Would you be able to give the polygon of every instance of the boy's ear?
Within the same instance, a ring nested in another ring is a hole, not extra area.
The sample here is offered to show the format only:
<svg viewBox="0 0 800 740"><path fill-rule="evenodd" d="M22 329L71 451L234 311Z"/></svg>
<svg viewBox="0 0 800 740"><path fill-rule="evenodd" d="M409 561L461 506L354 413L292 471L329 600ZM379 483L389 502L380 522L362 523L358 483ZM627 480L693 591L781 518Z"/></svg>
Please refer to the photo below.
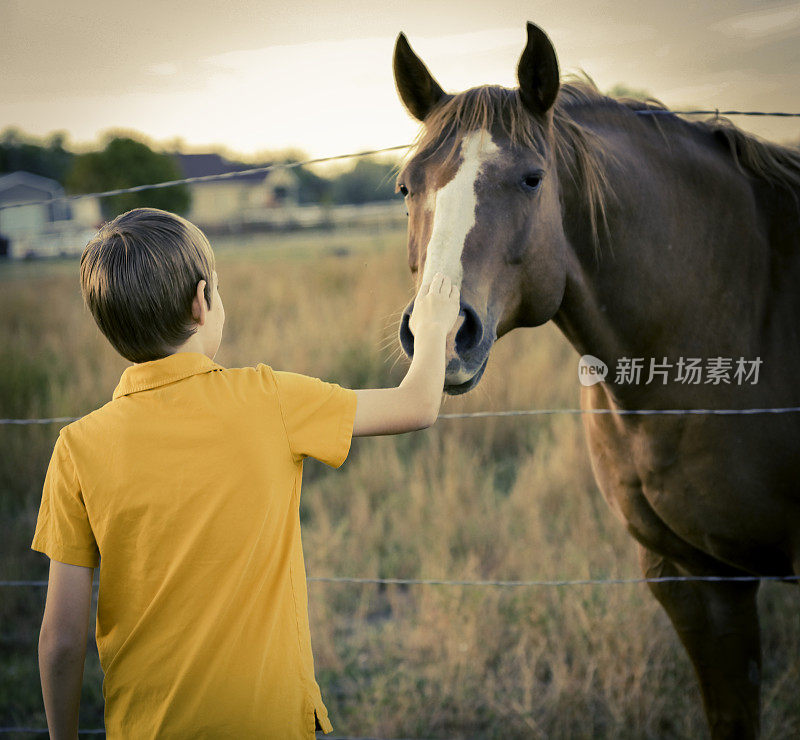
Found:
<svg viewBox="0 0 800 740"><path fill-rule="evenodd" d="M195 322L201 326L205 323L208 309L205 297L206 280L199 280L192 303L192 317Z"/></svg>

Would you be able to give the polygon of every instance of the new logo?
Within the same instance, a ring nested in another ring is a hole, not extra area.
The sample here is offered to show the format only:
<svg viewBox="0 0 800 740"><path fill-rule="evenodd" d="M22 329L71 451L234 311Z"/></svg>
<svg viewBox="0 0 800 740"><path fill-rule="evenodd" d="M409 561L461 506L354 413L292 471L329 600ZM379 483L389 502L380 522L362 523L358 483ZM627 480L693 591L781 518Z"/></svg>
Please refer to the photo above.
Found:
<svg viewBox="0 0 800 740"><path fill-rule="evenodd" d="M604 381L608 372L608 369L605 363L595 356L587 354L580 357L578 365L578 377L581 384L585 386L591 386L599 382Z"/></svg>

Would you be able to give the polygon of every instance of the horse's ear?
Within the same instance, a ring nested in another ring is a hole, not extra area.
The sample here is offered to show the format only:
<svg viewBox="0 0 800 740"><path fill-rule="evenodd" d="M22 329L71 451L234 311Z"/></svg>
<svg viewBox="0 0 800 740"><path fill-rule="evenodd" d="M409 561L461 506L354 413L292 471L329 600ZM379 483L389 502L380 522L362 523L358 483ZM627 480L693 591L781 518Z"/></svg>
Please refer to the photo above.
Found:
<svg viewBox="0 0 800 740"><path fill-rule="evenodd" d="M518 64L518 76L521 100L526 108L535 115L542 117L551 109L556 99L560 83L558 61L553 45L545 33L537 25L527 22L527 44Z"/></svg>
<svg viewBox="0 0 800 740"><path fill-rule="evenodd" d="M400 99L411 114L421 122L438 102L446 95L423 63L413 51L404 34L400 33L397 39L394 52L393 63L395 82Z"/></svg>

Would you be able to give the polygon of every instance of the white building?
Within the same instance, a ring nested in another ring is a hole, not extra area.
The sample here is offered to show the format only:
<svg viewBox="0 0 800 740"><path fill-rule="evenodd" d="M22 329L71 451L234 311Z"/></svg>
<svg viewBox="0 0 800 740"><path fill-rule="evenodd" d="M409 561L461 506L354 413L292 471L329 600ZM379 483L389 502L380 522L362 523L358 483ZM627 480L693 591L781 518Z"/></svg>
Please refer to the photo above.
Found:
<svg viewBox="0 0 800 740"><path fill-rule="evenodd" d="M271 171L242 174L229 178L190 183L191 207L185 217L202 228L210 230L223 229L235 229L250 221L252 214L267 213L271 210L296 207L299 196L299 180L292 170L276 169ZM219 175L224 173L239 172L256 166L230 161L215 153L204 153L190 154L178 153L173 156L183 176L187 178Z"/></svg>
<svg viewBox="0 0 800 740"><path fill-rule="evenodd" d="M0 176L0 256L21 258L80 254L102 221L99 202L95 197L71 201L61 200L50 202L65 195L62 186L54 180L23 171ZM30 203L13 207L8 207L19 203Z"/></svg>

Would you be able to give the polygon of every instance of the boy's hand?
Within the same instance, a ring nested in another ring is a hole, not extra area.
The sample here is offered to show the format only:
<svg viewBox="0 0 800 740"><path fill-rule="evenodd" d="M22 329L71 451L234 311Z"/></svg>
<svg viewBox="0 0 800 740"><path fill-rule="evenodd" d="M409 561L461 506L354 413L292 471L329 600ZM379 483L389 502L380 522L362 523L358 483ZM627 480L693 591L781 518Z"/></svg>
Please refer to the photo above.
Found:
<svg viewBox="0 0 800 740"><path fill-rule="evenodd" d="M437 272L430 284L421 288L416 299L409 326L415 338L412 365L399 387L387 389L369 389L356 391L357 405L353 430L353 436L364 436L401 433L431 426L438 416L445 374L446 338L458 317L460 309L459 290L453 286L449 278Z"/></svg>
<svg viewBox="0 0 800 740"><path fill-rule="evenodd" d="M416 336L419 330L423 330L428 327L442 329L446 335L455 323L460 311L460 291L452 285L450 278L440 273L436 273L427 289L423 287L416 299L409 326L412 333Z"/></svg>

